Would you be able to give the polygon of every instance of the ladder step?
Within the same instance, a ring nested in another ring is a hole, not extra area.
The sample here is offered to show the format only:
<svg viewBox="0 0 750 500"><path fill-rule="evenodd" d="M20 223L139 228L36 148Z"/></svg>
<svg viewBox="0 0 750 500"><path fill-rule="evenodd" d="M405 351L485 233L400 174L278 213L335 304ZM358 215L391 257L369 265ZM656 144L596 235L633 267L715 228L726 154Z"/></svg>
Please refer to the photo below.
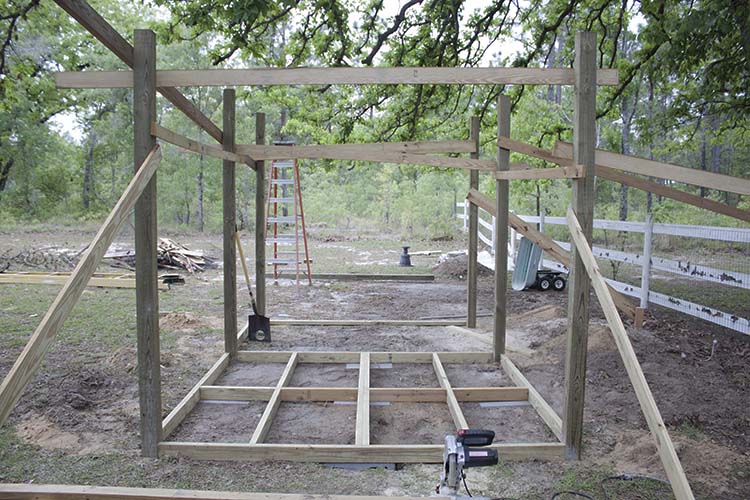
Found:
<svg viewBox="0 0 750 500"><path fill-rule="evenodd" d="M277 197L279 198L272 197L268 199L270 203L292 203L294 202L294 198L290 197L285 198Z"/></svg>
<svg viewBox="0 0 750 500"><path fill-rule="evenodd" d="M272 243L281 244L291 245L295 244L295 238L278 238L268 237L270 238L266 238L266 243L269 244L274 244Z"/></svg>
<svg viewBox="0 0 750 500"><path fill-rule="evenodd" d="M272 258L271 258L266 261L270 264L283 265L292 265L298 262L294 259ZM308 261L304 260L300 260L299 262L300 264L304 264ZM311 259L310 262L312 262Z"/></svg>
<svg viewBox="0 0 750 500"><path fill-rule="evenodd" d="M267 220L268 223L294 223L297 218L298 217L292 216L281 216L277 217L268 217Z"/></svg>
<svg viewBox="0 0 750 500"><path fill-rule="evenodd" d="M294 179L271 179L272 184L281 185L290 185L294 184Z"/></svg>

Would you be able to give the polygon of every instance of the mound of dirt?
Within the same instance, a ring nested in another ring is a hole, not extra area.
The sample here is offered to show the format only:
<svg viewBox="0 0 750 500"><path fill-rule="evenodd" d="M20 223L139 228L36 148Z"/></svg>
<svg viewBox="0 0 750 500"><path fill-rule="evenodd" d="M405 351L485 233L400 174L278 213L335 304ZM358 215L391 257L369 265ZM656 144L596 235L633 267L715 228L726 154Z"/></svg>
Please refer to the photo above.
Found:
<svg viewBox="0 0 750 500"><path fill-rule="evenodd" d="M222 324L219 318L200 316L196 314L188 312L170 312L161 315L159 322L160 329L168 331L191 331L208 328L210 329L221 328Z"/></svg>
<svg viewBox="0 0 750 500"><path fill-rule="evenodd" d="M444 279L457 280L465 280L468 273L468 255L462 254L449 256L433 267L433 271L436 277ZM485 277L493 276L494 272L478 264L478 277Z"/></svg>

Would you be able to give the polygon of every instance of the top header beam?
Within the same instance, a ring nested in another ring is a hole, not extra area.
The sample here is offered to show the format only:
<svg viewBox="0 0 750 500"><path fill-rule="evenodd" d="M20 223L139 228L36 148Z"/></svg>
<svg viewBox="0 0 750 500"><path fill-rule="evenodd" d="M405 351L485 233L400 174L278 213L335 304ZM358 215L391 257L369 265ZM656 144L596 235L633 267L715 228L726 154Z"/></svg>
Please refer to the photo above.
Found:
<svg viewBox="0 0 750 500"><path fill-rule="evenodd" d="M280 85L320 85L343 84L367 85L380 84L386 85L407 84L474 84L573 85L575 81L574 69L558 68L493 68L403 67L313 68L300 68L211 69L207 70L167 70L157 71L157 86L162 87ZM129 71L65 72L55 74L56 85L61 88L127 88L133 86L133 74ZM617 85L619 80L618 71L611 69L597 70L597 85Z"/></svg>

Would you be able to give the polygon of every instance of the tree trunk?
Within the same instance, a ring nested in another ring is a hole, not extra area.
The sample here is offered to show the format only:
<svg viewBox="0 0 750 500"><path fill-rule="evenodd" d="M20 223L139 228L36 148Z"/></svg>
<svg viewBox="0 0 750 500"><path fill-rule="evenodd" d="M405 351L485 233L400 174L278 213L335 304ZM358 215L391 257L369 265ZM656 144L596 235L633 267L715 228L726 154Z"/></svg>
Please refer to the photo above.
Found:
<svg viewBox="0 0 750 500"><path fill-rule="evenodd" d="M701 170L706 171L707 169L707 139L705 129L702 125L702 131L701 135L702 137L701 141L700 158L700 166ZM705 198L708 194L708 189L702 186L701 185L700 192L700 196Z"/></svg>
<svg viewBox="0 0 750 500"><path fill-rule="evenodd" d="M10 171L14 163L14 159L8 159L0 162L0 193L2 193L6 188L9 177Z"/></svg>
<svg viewBox="0 0 750 500"><path fill-rule="evenodd" d="M86 156L84 167L82 191L82 203L85 210L89 210L94 192L93 182L94 156L94 152L97 140L96 133L92 128L89 133Z"/></svg>

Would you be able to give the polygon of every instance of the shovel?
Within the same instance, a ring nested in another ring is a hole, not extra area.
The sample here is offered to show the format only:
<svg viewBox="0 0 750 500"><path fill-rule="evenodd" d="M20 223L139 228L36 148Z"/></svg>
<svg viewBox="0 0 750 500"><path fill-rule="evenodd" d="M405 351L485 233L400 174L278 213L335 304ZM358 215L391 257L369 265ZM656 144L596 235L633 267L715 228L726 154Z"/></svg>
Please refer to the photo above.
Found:
<svg viewBox="0 0 750 500"><path fill-rule="evenodd" d="M249 276L241 243L239 234L236 230L235 235L235 239L245 278L252 308L254 314L248 315L248 339L254 341L271 342L270 318L258 314L257 305L251 288Z"/></svg>

